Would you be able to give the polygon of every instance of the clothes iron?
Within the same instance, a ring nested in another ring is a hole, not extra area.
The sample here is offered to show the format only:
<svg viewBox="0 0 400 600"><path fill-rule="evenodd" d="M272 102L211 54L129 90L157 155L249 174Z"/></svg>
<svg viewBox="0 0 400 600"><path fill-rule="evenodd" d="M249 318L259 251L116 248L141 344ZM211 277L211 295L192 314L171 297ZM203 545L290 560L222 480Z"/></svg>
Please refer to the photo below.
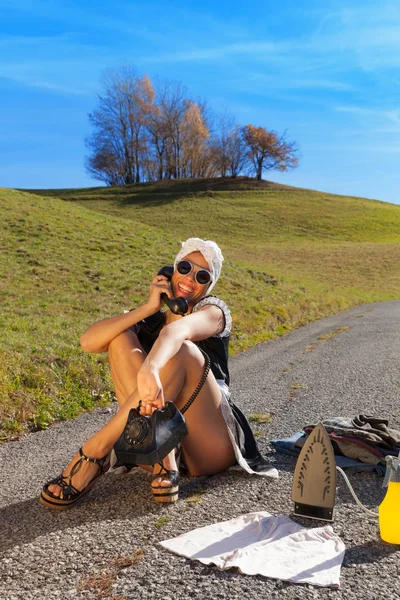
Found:
<svg viewBox="0 0 400 600"><path fill-rule="evenodd" d="M292 491L292 500L295 504L294 515L332 522L336 491L336 466L334 452L330 439L323 425L319 423L309 435L302 449L297 461L294 473Z"/></svg>

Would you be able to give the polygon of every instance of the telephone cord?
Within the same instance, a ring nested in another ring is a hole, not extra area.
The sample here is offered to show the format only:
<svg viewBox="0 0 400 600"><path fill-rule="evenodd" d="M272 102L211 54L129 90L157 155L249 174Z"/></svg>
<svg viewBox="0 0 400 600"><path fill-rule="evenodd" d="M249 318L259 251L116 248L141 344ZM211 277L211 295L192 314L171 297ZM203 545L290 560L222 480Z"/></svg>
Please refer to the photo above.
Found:
<svg viewBox="0 0 400 600"><path fill-rule="evenodd" d="M190 398L180 410L183 415L190 407L196 398L198 394L202 388L206 380L211 367L210 360L207 354L200 348L199 349L203 355L205 360L204 371L199 383Z"/></svg>

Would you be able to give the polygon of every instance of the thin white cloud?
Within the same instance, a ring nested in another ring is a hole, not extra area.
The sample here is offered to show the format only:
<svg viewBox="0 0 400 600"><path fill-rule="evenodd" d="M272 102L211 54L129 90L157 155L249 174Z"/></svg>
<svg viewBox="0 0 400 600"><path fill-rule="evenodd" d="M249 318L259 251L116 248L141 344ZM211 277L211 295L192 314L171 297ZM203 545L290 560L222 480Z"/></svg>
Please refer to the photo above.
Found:
<svg viewBox="0 0 400 600"><path fill-rule="evenodd" d="M17 72L11 75L2 71L4 70L0 68L0 79L12 81L23 86L31 88L39 88L62 94L83 96L88 95L92 95L94 90L90 84L77 86L73 85L62 84L45 78L45 76L30 74L18 74Z"/></svg>
<svg viewBox="0 0 400 600"><path fill-rule="evenodd" d="M67 86L60 85L52 82L41 79L28 78L20 77L13 77L12 79L16 82L25 85L25 86L39 88L63 94L82 95L90 95L93 93L80 87L78 88Z"/></svg>
<svg viewBox="0 0 400 600"><path fill-rule="evenodd" d="M400 144L394 144L374 143L371 139L364 144L360 143L351 143L339 144L330 142L326 143L321 142L315 143L308 143L306 147L309 150L324 152L326 155L335 153L339 153L342 155L354 154L355 155L359 153L366 157L371 156L369 157L385 154L396 154L400 153Z"/></svg>
<svg viewBox="0 0 400 600"><path fill-rule="evenodd" d="M152 23L146 25L144 19L139 16L150 8L145 4L141 5L137 2L131 4L114 1L112 5L112 13L107 11L103 12L101 8L97 9L95 5L90 9L86 3L63 2L62 7L58 7L59 15L54 15L54 2L42 0L37 0L33 3L29 0L2 0L2 9L18 13L25 13L24 18L28 14L35 18L42 18L46 22L51 14L55 22L67 23L81 31L87 32L93 30L99 32L103 30L108 34L112 31L121 36L143 39L151 43L165 42L165 31L163 27L157 32ZM32 39L38 40L41 36L32 36ZM23 36L27 40L31 36ZM101 40L98 45L104 45ZM114 41L120 40L118 36ZM59 36L53 36L54 40Z"/></svg>
<svg viewBox="0 0 400 600"><path fill-rule="evenodd" d="M142 57L141 62L146 63L184 62L199 61L211 61L238 55L250 55L262 53L267 54L280 52L285 49L288 50L287 44L276 43L272 42L243 42L238 43L209 47L210 48L200 47L157 55Z"/></svg>
<svg viewBox="0 0 400 600"><path fill-rule="evenodd" d="M20 48L24 46L41 46L44 44L64 43L70 38L71 34L65 33L55 36L45 36L37 35L39 36L31 35L3 35L0 39L0 48L4 48L9 49L11 45Z"/></svg>
<svg viewBox="0 0 400 600"><path fill-rule="evenodd" d="M378 121L385 120L393 123L396 125L400 125L400 110L396 109L386 109L368 108L356 106L347 106L344 105L340 106L335 106L334 109L337 112L348 113L353 114L359 117L364 118L378 120Z"/></svg>
<svg viewBox="0 0 400 600"><path fill-rule="evenodd" d="M337 9L325 16L321 14L322 10L314 12L314 17L320 15L319 22L312 37L312 43L318 52L327 51L345 55L349 64L368 72L372 72L385 68L393 69L400 65L399 49L400 33L400 6L398 2L383 1L379 3L373 2L365 2L355 5Z"/></svg>
<svg viewBox="0 0 400 600"><path fill-rule="evenodd" d="M242 78L231 80L249 92L251 87L253 91L260 90L260 86L265 86L269 89L280 89L284 90L291 89L312 89L344 91L355 91L354 85L349 83L327 78L294 77L290 74L286 77L282 77L282 73L266 74L259 72L251 72L246 75L246 79ZM261 87L262 92L266 90Z"/></svg>

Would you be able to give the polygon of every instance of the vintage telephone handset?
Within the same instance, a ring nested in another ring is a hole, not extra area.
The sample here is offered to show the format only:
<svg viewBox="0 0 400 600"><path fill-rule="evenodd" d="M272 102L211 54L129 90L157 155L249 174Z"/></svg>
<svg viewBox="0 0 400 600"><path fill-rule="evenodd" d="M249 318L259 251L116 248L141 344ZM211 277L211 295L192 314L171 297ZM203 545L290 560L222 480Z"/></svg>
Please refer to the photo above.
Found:
<svg viewBox="0 0 400 600"><path fill-rule="evenodd" d="M170 298L164 293L160 296L173 313L182 315L182 316L186 314L188 310L188 304L185 298L181 297L174 298ZM164 266L158 271L157 275L162 275L168 278L168 280L171 280L174 270L174 266Z"/></svg>

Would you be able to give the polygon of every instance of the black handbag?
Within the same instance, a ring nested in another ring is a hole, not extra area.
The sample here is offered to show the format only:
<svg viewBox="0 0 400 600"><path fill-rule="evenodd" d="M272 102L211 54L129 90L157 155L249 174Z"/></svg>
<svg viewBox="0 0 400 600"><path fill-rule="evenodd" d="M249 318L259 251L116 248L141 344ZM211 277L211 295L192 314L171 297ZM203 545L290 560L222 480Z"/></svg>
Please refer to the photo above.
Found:
<svg viewBox="0 0 400 600"><path fill-rule="evenodd" d="M167 402L163 408L157 410L150 416L140 414L141 401L137 408L132 408L129 413L127 422L121 435L114 446L114 450L118 460L114 466L143 464L152 465L159 463L181 442L188 433L185 419L183 415L192 404L203 386L210 369L210 360L207 354L201 350L205 358L205 366L201 380L190 398L180 412L172 402Z"/></svg>

